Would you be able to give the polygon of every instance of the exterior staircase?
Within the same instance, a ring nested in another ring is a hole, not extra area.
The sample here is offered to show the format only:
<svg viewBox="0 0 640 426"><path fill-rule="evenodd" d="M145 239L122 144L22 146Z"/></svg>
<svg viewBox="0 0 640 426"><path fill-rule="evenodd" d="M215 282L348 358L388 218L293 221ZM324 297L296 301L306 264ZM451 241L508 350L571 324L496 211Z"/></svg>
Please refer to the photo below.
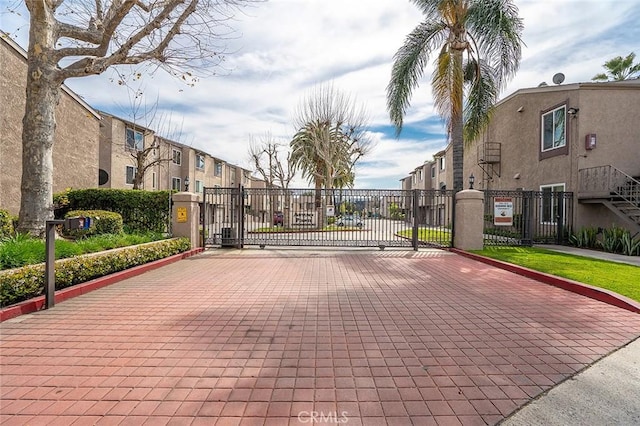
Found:
<svg viewBox="0 0 640 426"><path fill-rule="evenodd" d="M622 219L633 233L640 234L640 180L629 175L611 165L583 169L579 171L579 181L578 198L580 203L601 203Z"/></svg>

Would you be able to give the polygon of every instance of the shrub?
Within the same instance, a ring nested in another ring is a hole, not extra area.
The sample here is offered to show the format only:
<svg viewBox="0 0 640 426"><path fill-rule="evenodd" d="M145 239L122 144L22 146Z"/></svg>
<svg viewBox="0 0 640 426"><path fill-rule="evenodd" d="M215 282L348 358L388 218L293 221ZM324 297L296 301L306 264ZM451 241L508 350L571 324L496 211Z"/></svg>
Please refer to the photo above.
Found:
<svg viewBox="0 0 640 426"><path fill-rule="evenodd" d="M629 256L640 255L640 240L636 240L632 238L629 231L625 231L621 239L621 250L623 254Z"/></svg>
<svg viewBox="0 0 640 426"><path fill-rule="evenodd" d="M622 240L625 230L616 226L611 227L613 228L603 230L603 238L601 244L603 250L612 253L616 253L622 250Z"/></svg>
<svg viewBox="0 0 640 426"><path fill-rule="evenodd" d="M597 236L598 232L598 228L594 227L583 227L579 232L569 237L569 240L571 244L579 248L596 248L598 245Z"/></svg>
<svg viewBox="0 0 640 426"><path fill-rule="evenodd" d="M186 251L190 249L191 245L188 238L175 238L132 247L128 247L115 251L82 256L56 261L55 270L56 289L63 289L99 277ZM44 294L44 275L45 265L41 263L7 271L0 272L0 306L4 307Z"/></svg>
<svg viewBox="0 0 640 426"><path fill-rule="evenodd" d="M122 216L118 213L102 210L71 210L65 216L65 218L78 216L89 217L91 218L91 225L89 229L73 230L63 229L63 235L78 238L82 238L95 235L108 234L119 234L123 232L123 221Z"/></svg>
<svg viewBox="0 0 640 426"><path fill-rule="evenodd" d="M70 190L55 195L56 217L61 219L70 210L106 210L119 213L122 217L125 231L130 233L150 231L157 232L166 232L168 222L170 218L169 202L171 191L153 191L118 189L95 189Z"/></svg>
<svg viewBox="0 0 640 426"><path fill-rule="evenodd" d="M18 219L14 216L10 215L8 211L4 210L0 210L0 238L4 237L8 237L14 233L14 222Z"/></svg>

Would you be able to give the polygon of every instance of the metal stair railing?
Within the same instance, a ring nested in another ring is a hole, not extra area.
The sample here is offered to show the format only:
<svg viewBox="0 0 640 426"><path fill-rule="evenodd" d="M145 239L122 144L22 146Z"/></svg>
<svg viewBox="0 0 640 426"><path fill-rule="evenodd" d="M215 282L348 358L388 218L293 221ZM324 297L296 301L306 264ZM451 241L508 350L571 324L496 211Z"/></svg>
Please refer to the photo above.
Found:
<svg viewBox="0 0 640 426"><path fill-rule="evenodd" d="M640 182L624 172L611 165L606 165L579 170L579 192L589 193L594 192L607 192L605 193L616 195L636 207L640 207Z"/></svg>

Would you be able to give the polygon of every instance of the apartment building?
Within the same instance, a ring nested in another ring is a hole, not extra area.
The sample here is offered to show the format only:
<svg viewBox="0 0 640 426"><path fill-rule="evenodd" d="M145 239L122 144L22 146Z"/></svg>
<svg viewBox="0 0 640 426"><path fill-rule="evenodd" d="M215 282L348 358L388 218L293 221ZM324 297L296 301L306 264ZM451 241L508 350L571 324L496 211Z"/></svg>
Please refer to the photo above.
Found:
<svg viewBox="0 0 640 426"><path fill-rule="evenodd" d="M158 135L155 131L125 119L120 118L107 113L101 113L103 118L100 129L100 188L135 188L150 190L171 190L184 191L188 189L191 192L201 193L205 187L234 187L240 184L247 186L251 185L251 171L228 163L203 151ZM135 186L136 178L141 181ZM143 168L143 173L138 172Z"/></svg>
<svg viewBox="0 0 640 426"><path fill-rule="evenodd" d="M571 212L574 231L586 226L606 228L616 225L627 229L634 234L640 232L640 121L637 116L640 103L640 79L619 82L581 83L521 89L508 96L497 104L488 128L476 141L464 147L464 177L475 176L475 190L513 190L538 192L541 199L540 212L535 212L535 221L551 226L555 224L554 213L559 211L553 192L574 192L573 206L566 206L560 211ZM400 181L402 189L435 189L452 187L450 144L445 150L436 154L433 159L416 168Z"/></svg>
<svg viewBox="0 0 640 426"><path fill-rule="evenodd" d="M616 225L632 230L632 234L640 231L640 123L638 109L640 105L640 79L619 82L583 83L538 87L518 90L497 104L489 128L465 151L464 162L465 177L472 174L476 177L476 189L489 189L537 191L550 195L559 191L569 191L574 193L572 209L563 208L565 212L572 211L575 231L584 226L609 227ZM542 211L556 212L559 206L543 204L556 203L551 196L543 197ZM555 221L553 216L545 219L541 213L537 220Z"/></svg>
<svg viewBox="0 0 640 426"><path fill-rule="evenodd" d="M8 211L13 214L18 214L21 196L22 157L22 121L25 109L26 76L27 70L27 53L6 34L0 33L0 103L2 110L0 117L0 208ZM98 147L100 115L68 87L63 85L59 102L56 108L56 129L53 152L53 191L58 192L70 187L75 188L97 187L98 183L98 170L99 154Z"/></svg>

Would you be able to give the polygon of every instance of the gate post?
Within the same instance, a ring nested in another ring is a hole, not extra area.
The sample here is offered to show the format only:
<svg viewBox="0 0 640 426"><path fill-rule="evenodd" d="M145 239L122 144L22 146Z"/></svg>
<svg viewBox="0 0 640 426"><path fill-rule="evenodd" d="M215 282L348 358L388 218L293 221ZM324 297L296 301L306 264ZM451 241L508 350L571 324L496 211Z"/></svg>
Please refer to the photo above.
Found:
<svg viewBox="0 0 640 426"><path fill-rule="evenodd" d="M200 235L199 231L200 213L200 195L195 193L183 192L179 192L172 195L173 204L172 211L172 235L178 237L188 237L191 242L191 248L195 248L199 247L199 240Z"/></svg>
<svg viewBox="0 0 640 426"><path fill-rule="evenodd" d="M454 221L455 233L453 247L463 250L479 250L483 249L484 208L484 196L483 192L475 190L465 190L455 193L455 216Z"/></svg>

